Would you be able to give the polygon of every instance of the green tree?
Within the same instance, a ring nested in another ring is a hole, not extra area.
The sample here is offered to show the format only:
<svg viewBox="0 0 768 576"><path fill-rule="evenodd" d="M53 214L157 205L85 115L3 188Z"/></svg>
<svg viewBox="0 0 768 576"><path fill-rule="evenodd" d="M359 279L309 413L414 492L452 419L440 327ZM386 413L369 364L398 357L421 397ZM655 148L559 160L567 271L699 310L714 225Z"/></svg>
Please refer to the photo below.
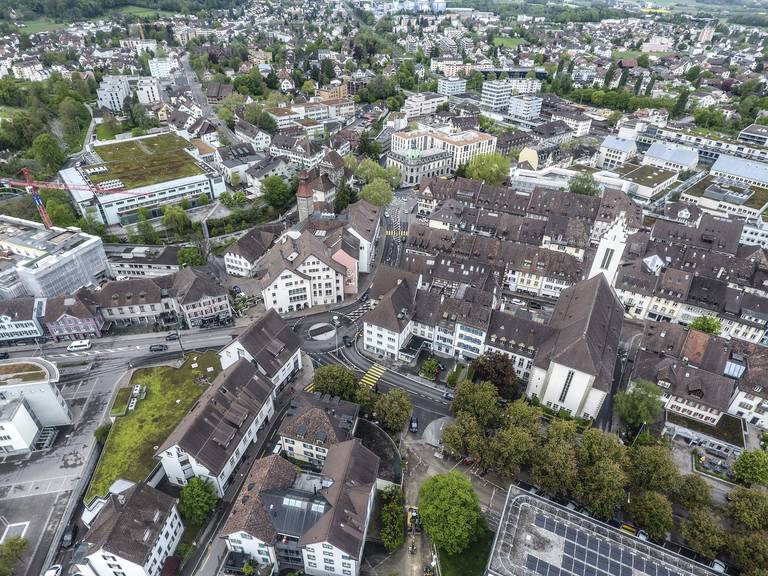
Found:
<svg viewBox="0 0 768 576"><path fill-rule="evenodd" d="M204 206L209 204L210 200L207 194L203 193L202 193L197 197L197 202L198 206Z"/></svg>
<svg viewBox="0 0 768 576"><path fill-rule="evenodd" d="M540 450L536 451L532 466L531 475L535 484L539 486L545 493L557 497L569 497L575 492L578 476L576 453L576 421L553 420L547 431L547 440Z"/></svg>
<svg viewBox="0 0 768 576"><path fill-rule="evenodd" d="M607 459L614 462L623 467L626 457L626 448L621 442L617 435L605 432L597 428L590 428L584 432L577 456L579 468L583 470L595 465L603 459Z"/></svg>
<svg viewBox="0 0 768 576"><path fill-rule="evenodd" d="M499 153L488 153L475 156L469 163L467 167L467 176L472 179L481 180L490 185L496 186L502 184L509 176L510 162L508 158Z"/></svg>
<svg viewBox="0 0 768 576"><path fill-rule="evenodd" d="M768 532L751 532L733 536L728 539L728 552L729 556L741 573L750 576L764 576L768 570Z"/></svg>
<svg viewBox="0 0 768 576"><path fill-rule="evenodd" d="M485 468L493 468L497 473L506 478L512 478L518 473L521 467L529 464L537 446L533 435L525 428L513 425L506 425L495 433L483 451L481 457Z"/></svg>
<svg viewBox="0 0 768 576"><path fill-rule="evenodd" d="M315 93L316 86L314 81L310 80L307 80L302 84L301 91L308 96L313 96Z"/></svg>
<svg viewBox="0 0 768 576"><path fill-rule="evenodd" d="M760 449L743 452L735 461L732 468L735 475L738 480L743 483L749 485L759 484L764 486L768 485L768 453Z"/></svg>
<svg viewBox="0 0 768 576"><path fill-rule="evenodd" d="M439 549L449 555L456 555L466 550L476 537L481 524L479 501L468 478L456 471L440 474L432 477L423 484L419 492L420 514L425 529Z"/></svg>
<svg viewBox="0 0 768 576"><path fill-rule="evenodd" d="M186 212L179 205L167 205L163 207L163 215L161 221L164 227L174 233L178 238L182 238L191 230L192 224Z"/></svg>
<svg viewBox="0 0 768 576"><path fill-rule="evenodd" d="M180 493L179 504L179 511L186 525L188 530L190 526L200 527L205 524L218 501L213 485L209 482L197 477L193 477L189 481L182 489Z"/></svg>
<svg viewBox="0 0 768 576"><path fill-rule="evenodd" d="M140 209L138 213L138 220L136 226L136 230L143 243L151 245L159 245L161 242L160 234L151 223L147 219L147 209Z"/></svg>
<svg viewBox="0 0 768 576"><path fill-rule="evenodd" d="M672 110L672 116L677 118L682 117L685 113L688 106L689 92L687 89L683 89L676 100L674 106Z"/></svg>
<svg viewBox="0 0 768 576"><path fill-rule="evenodd" d="M538 437L541 426L543 411L540 407L529 404L526 400L521 398L507 406L502 417L508 424L522 427L529 431L534 437Z"/></svg>
<svg viewBox="0 0 768 576"><path fill-rule="evenodd" d="M50 176L57 172L64 162L65 158L64 153L58 143L50 133L44 133L37 136L32 143L30 149L30 153L41 170L44 175Z"/></svg>
<svg viewBox="0 0 768 576"><path fill-rule="evenodd" d="M465 379L457 386L454 400L452 404L452 410L455 415L466 412L472 415L484 430L500 419L501 413L499 402L500 398L495 386L489 382L481 382L477 384Z"/></svg>
<svg viewBox="0 0 768 576"><path fill-rule="evenodd" d="M365 185L362 189L360 195L361 198L379 207L383 207L387 205L391 202L393 197L392 188L386 180L380 178L376 178L371 182Z"/></svg>
<svg viewBox="0 0 768 576"><path fill-rule="evenodd" d="M516 396L519 384L519 380L516 375L514 363L507 355L497 352L487 352L474 360L472 364L476 378L480 380L488 381L495 385L500 395L503 399L511 400Z"/></svg>
<svg viewBox="0 0 768 576"><path fill-rule="evenodd" d="M718 521L709 511L702 509L696 509L691 512L686 520L682 522L681 529L682 535L688 546L697 553L707 558L714 559L725 544L725 535Z"/></svg>
<svg viewBox="0 0 768 576"><path fill-rule="evenodd" d="M413 408L412 402L406 392L397 388L392 388L384 394L380 396L376 404L376 414L385 429L394 432L400 430L409 418Z"/></svg>
<svg viewBox="0 0 768 576"><path fill-rule="evenodd" d="M579 481L576 488L577 499L582 503L599 518L606 519L611 518L617 509L626 498L625 489L627 482L627 477L620 464L607 458L602 458L590 466L584 468L580 468Z"/></svg>
<svg viewBox="0 0 768 576"><path fill-rule="evenodd" d="M674 526L672 506L668 498L663 494L653 491L645 491L632 497L629 506L629 512L640 528L644 529L652 540L663 541Z"/></svg>
<svg viewBox="0 0 768 576"><path fill-rule="evenodd" d="M0 545L0 576L10 576L15 573L15 569L18 563L25 551L28 544L27 540L19 536L11 536Z"/></svg>
<svg viewBox="0 0 768 576"><path fill-rule="evenodd" d="M366 386L358 386L355 396L354 402L360 406L360 413L371 415L376 409L376 403L379 396L374 390Z"/></svg>
<svg viewBox="0 0 768 576"><path fill-rule="evenodd" d="M241 177L239 171L235 171L231 173L230 180L230 184L232 188L237 188L240 186L241 182Z"/></svg>
<svg viewBox="0 0 768 576"><path fill-rule="evenodd" d="M451 453L456 456L462 456L469 455L473 457L480 457L480 448L486 441L483 430L479 425L473 415L468 412L462 412L457 414L454 420L443 428L441 440L444 447Z"/></svg>
<svg viewBox="0 0 768 576"><path fill-rule="evenodd" d="M678 485L675 496L675 501L685 508L690 512L699 509L709 508L711 504L711 490L709 485L699 474L691 473L682 477Z"/></svg>
<svg viewBox="0 0 768 576"><path fill-rule="evenodd" d="M710 334L719 335L721 331L721 323L719 318L708 316L699 316L690 323L689 328L691 329L698 330Z"/></svg>
<svg viewBox="0 0 768 576"><path fill-rule="evenodd" d="M315 370L313 381L315 391L336 396L348 401L355 401L358 387L359 387L358 380L354 372L341 365L329 365L320 367Z"/></svg>
<svg viewBox="0 0 768 576"><path fill-rule="evenodd" d="M634 382L630 390L617 394L615 400L616 410L624 423L630 431L637 432L644 424L652 424L663 414L662 389L653 382L641 379Z"/></svg>
<svg viewBox="0 0 768 576"><path fill-rule="evenodd" d="M597 183L592 175L587 172L582 172L570 180L569 185L569 191L574 194L593 196L597 196L599 193L599 189Z"/></svg>
<svg viewBox="0 0 768 576"><path fill-rule="evenodd" d="M726 514L731 520L736 529L749 531L768 530L768 493L754 488L738 487L730 493L728 505L726 509Z"/></svg>
<svg viewBox="0 0 768 576"><path fill-rule="evenodd" d="M334 210L336 214L339 214L345 210L349 204L353 204L358 200L356 191L348 183L346 179L343 179L340 185L334 201Z"/></svg>
<svg viewBox="0 0 768 576"><path fill-rule="evenodd" d="M74 226L77 225L77 217L69 202L60 200L55 198L53 198L44 203L50 218L54 225L64 227Z"/></svg>
<svg viewBox="0 0 768 576"><path fill-rule="evenodd" d="M186 246L179 249L177 255L177 259L179 266L183 267L192 266L201 266L206 263L206 259L196 246Z"/></svg>
<svg viewBox="0 0 768 576"><path fill-rule="evenodd" d="M650 66L649 58L648 54L640 54L637 59L637 63L639 67L645 68L649 68Z"/></svg>
<svg viewBox="0 0 768 576"><path fill-rule="evenodd" d="M632 488L636 491L642 491L646 490L659 492L666 495L673 494L676 490L680 482L680 476L677 468L671 457L669 448L665 446L634 446L628 453L627 471Z"/></svg>
<svg viewBox="0 0 768 576"><path fill-rule="evenodd" d="M104 446L107 440L112 425L111 421L103 424L98 427L94 432L94 436L97 442L103 446Z"/></svg>
<svg viewBox="0 0 768 576"><path fill-rule="evenodd" d="M425 360L422 364L420 371L421 375L426 378L430 380L435 380L437 377L439 369L439 363L436 358L431 356Z"/></svg>
<svg viewBox="0 0 768 576"><path fill-rule="evenodd" d="M381 521L380 536L385 547L390 553L402 546L405 538L404 530L405 522L405 512L403 494L402 489L398 486L390 486L378 492L378 496L380 504L380 517Z"/></svg>
<svg viewBox="0 0 768 576"><path fill-rule="evenodd" d="M288 185L282 177L274 175L266 177L261 185L261 191L266 202L276 210L281 211L288 207L292 202L294 197Z"/></svg>

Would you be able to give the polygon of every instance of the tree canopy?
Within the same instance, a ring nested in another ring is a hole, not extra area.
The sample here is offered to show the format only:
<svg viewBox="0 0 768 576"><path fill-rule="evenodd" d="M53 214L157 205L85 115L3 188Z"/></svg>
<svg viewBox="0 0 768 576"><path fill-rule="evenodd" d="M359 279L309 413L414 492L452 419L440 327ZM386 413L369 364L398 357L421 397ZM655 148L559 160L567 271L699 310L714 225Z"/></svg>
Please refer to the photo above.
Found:
<svg viewBox="0 0 768 576"><path fill-rule="evenodd" d="M699 316L690 323L689 328L691 329L698 330L709 334L718 335L721 331L721 323L719 318L710 316Z"/></svg>
<svg viewBox="0 0 768 576"><path fill-rule="evenodd" d="M645 424L653 424L663 413L664 405L662 399L662 389L653 382L641 379L634 382L630 390L618 393L615 399L616 410L624 423L630 431L637 432Z"/></svg>
<svg viewBox="0 0 768 576"><path fill-rule="evenodd" d="M410 416L413 407L409 396L402 390L398 388L392 388L384 394L380 396L376 404L376 413L379 420L385 429L393 432L401 429Z"/></svg>
<svg viewBox="0 0 768 576"><path fill-rule="evenodd" d="M179 510L185 523L200 527L204 525L218 501L213 485L207 481L197 477L193 477L189 481L181 490L179 501Z"/></svg>
<svg viewBox="0 0 768 576"><path fill-rule="evenodd" d="M374 180L364 186L359 194L361 198L379 207L383 207L387 205L392 201L393 195L392 189L390 185L386 180L379 178L375 178Z"/></svg>
<svg viewBox="0 0 768 576"><path fill-rule="evenodd" d="M590 196L597 196L599 193L599 188L592 174L585 172L581 172L569 181L569 191L574 194Z"/></svg>
<svg viewBox="0 0 768 576"><path fill-rule="evenodd" d="M743 452L736 460L733 465L733 471L737 479L748 485L758 484L759 485L768 486L768 452L759 449Z"/></svg>
<svg viewBox="0 0 768 576"><path fill-rule="evenodd" d="M354 372L341 365L328 365L319 367L315 371L313 381L315 391L333 396L337 396L345 400L354 402L356 398L358 386L359 388L358 380Z"/></svg>
<svg viewBox="0 0 768 576"><path fill-rule="evenodd" d="M495 186L502 184L509 176L510 160L498 152L476 155L468 164L466 170L467 177L483 181L487 184Z"/></svg>
<svg viewBox="0 0 768 576"><path fill-rule="evenodd" d="M419 494L419 510L424 528L439 549L450 555L456 555L466 550L476 537L481 524L479 501L468 478L457 471L433 476L422 485Z"/></svg>

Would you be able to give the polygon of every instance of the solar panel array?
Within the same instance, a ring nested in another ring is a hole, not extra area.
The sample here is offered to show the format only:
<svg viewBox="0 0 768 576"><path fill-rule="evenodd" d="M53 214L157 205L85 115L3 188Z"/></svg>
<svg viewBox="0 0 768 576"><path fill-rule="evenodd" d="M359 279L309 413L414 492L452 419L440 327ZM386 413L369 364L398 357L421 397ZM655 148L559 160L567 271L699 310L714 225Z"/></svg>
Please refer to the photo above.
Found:
<svg viewBox="0 0 768 576"><path fill-rule="evenodd" d="M631 576L644 574L648 576L684 576L680 572L631 552L619 544L606 541L575 527L538 513L535 517L535 525L565 539L563 558L558 567L528 553L526 560L526 568L542 576Z"/></svg>

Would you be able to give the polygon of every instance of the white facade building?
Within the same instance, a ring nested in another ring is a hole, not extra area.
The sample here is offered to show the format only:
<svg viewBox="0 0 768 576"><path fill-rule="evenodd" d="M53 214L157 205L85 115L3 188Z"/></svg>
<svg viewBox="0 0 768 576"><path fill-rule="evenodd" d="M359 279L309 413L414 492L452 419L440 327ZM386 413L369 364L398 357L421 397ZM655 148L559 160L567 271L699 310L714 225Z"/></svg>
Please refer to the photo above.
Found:
<svg viewBox="0 0 768 576"><path fill-rule="evenodd" d="M140 103L144 105L150 105L161 101L160 88L160 83L158 79L153 77L140 77L136 83L135 92Z"/></svg>
<svg viewBox="0 0 768 576"><path fill-rule="evenodd" d="M501 80L484 81L482 88L481 99L482 106L493 111L506 111L509 106L510 99L512 95L512 86L509 82Z"/></svg>
<svg viewBox="0 0 768 576"><path fill-rule="evenodd" d="M405 114L407 119L419 116L431 115L437 112L438 107L448 102L448 96L441 94L437 94L429 92L423 92L410 95L406 99L401 111Z"/></svg>
<svg viewBox="0 0 768 576"><path fill-rule="evenodd" d="M398 132L391 134L391 151L403 153L408 150L415 150L424 151L436 149L446 150L452 153L451 169L456 170L460 165L468 163L477 155L495 152L497 137L473 130L468 130L456 133L449 134L439 131L424 131Z"/></svg>
<svg viewBox="0 0 768 576"><path fill-rule="evenodd" d="M0 300L0 342L10 342L30 340L43 336L43 328L40 320L45 310L45 300L28 297L22 297L9 300Z"/></svg>
<svg viewBox="0 0 768 576"><path fill-rule="evenodd" d="M0 404L0 452L3 456L28 453L33 448L41 429L39 422L23 397L18 397Z"/></svg>
<svg viewBox="0 0 768 576"><path fill-rule="evenodd" d="M520 96L513 96L509 101L508 113L511 118L518 120L529 121L537 118L540 114L543 101L538 97L526 95Z"/></svg>
<svg viewBox="0 0 768 576"><path fill-rule="evenodd" d="M0 365L2 369L0 379L2 386L0 393L0 401L12 401L23 398L26 404L27 409L32 412L39 426L46 427L66 426L72 423L72 414L57 385L59 378L59 372L55 364L41 358L15 358L11 360L1 360ZM16 374L24 374L16 378Z"/></svg>
<svg viewBox="0 0 768 576"><path fill-rule="evenodd" d="M437 93L446 96L452 96L466 92L466 79L455 76L457 77L438 77L438 84Z"/></svg>
<svg viewBox="0 0 768 576"><path fill-rule="evenodd" d="M637 147L634 141L609 135L605 138L600 147L597 163L599 167L609 169L622 166L631 158L637 154Z"/></svg>
<svg viewBox="0 0 768 576"><path fill-rule="evenodd" d="M123 112L125 99L130 96L131 92L128 76L104 76L97 90L97 101L99 108L106 108L115 113L119 113Z"/></svg>
<svg viewBox="0 0 768 576"><path fill-rule="evenodd" d="M650 165L669 170L680 171L691 170L695 170L699 160L699 155L697 151L693 149L659 142L654 142L649 148L643 156L641 163L644 165Z"/></svg>
<svg viewBox="0 0 768 576"><path fill-rule="evenodd" d="M170 78L174 71L179 70L179 64L177 60L166 57L164 58L154 58L150 59L148 64L149 66L150 75L155 78L162 79L166 79Z"/></svg>

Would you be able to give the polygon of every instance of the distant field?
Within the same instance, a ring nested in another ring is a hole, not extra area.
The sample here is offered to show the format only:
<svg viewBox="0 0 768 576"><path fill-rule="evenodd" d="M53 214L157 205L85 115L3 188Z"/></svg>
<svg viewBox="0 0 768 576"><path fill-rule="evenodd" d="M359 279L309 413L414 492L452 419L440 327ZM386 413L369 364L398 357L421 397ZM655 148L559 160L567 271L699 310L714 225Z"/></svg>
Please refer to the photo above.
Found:
<svg viewBox="0 0 768 576"><path fill-rule="evenodd" d="M494 40L494 45L496 46L505 47L513 49L517 48L520 44L527 44L526 40L522 38L512 37L495 37Z"/></svg>
<svg viewBox="0 0 768 576"><path fill-rule="evenodd" d="M140 6L129 5L123 6L115 11L125 15L141 17L153 17L157 15L161 17L174 15L174 12L152 8L144 7Z"/></svg>
<svg viewBox="0 0 768 576"><path fill-rule="evenodd" d="M55 30L68 27L68 23L61 22L57 22L45 17L41 17L33 20L24 21L25 26L20 28L20 30L28 33L33 34Z"/></svg>
<svg viewBox="0 0 768 576"><path fill-rule="evenodd" d="M47 17L41 17L31 20L24 21L25 25L19 29L33 35L34 34L65 28L71 23L67 22L57 22ZM153 8L131 5L126 5L111 11L114 13L126 16L134 16L139 18L143 18L147 17L152 18L156 16L161 17L173 16L174 12ZM93 19L104 18L102 16Z"/></svg>

